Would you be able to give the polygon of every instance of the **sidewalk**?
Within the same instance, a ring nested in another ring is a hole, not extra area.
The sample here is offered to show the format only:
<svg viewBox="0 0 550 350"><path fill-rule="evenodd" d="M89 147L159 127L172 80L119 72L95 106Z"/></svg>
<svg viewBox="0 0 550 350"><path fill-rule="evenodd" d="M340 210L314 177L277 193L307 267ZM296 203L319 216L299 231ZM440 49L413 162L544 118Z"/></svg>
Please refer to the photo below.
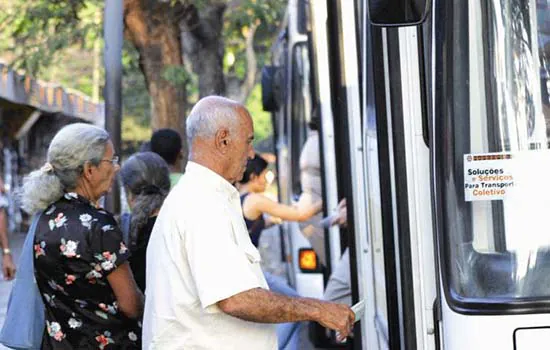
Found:
<svg viewBox="0 0 550 350"><path fill-rule="evenodd" d="M8 282L4 280L2 275L0 272L0 329L5 321L6 311L8 300L13 282L13 281ZM12 251L13 256L16 263L17 264L25 238L26 235L21 233L11 234L9 236L10 248ZM9 348L7 348L0 345L0 350L5 350Z"/></svg>

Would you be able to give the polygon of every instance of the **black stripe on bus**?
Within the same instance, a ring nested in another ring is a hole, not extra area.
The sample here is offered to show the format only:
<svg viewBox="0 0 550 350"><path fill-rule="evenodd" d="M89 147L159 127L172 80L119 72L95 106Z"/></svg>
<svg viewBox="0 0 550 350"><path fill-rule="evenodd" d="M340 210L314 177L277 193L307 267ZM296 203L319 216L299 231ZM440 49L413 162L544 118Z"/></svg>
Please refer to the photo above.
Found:
<svg viewBox="0 0 550 350"><path fill-rule="evenodd" d="M399 246L396 253L399 254L397 269L400 275L401 283L400 295L402 303L402 314L403 322L401 333L404 340L405 349L410 350L416 349L416 335L414 293L414 286L412 266L409 210L408 201L408 194L406 156L405 133L404 118L409 116L403 109L402 77L400 68L399 29L395 28L387 28L387 34L390 88L392 113L393 151L395 191L396 202L394 208L397 212L398 228L396 232Z"/></svg>

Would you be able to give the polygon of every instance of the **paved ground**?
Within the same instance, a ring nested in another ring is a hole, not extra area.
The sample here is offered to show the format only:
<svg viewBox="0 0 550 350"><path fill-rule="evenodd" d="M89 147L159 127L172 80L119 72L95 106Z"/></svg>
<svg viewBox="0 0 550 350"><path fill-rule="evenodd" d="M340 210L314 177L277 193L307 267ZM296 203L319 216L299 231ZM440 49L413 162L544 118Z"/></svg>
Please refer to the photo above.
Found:
<svg viewBox="0 0 550 350"><path fill-rule="evenodd" d="M9 296L13 282L9 282L5 281L0 271L0 329L5 321L5 315ZM9 237L10 247L14 255L15 261L17 262L25 238L25 234L11 234ZM4 347L0 344L0 350L4 350L9 348Z"/></svg>

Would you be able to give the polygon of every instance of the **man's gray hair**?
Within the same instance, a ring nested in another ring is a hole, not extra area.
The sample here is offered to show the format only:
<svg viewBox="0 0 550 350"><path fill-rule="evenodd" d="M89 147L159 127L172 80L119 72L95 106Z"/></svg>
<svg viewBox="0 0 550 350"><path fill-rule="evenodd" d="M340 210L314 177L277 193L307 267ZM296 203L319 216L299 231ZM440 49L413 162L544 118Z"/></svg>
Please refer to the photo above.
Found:
<svg viewBox="0 0 550 350"><path fill-rule="evenodd" d="M63 196L64 192L75 189L82 174L84 163L89 162L97 166L104 155L107 143L110 139L109 134L103 129L86 123L75 123L64 127L56 134L50 144L47 154L47 164L40 169L33 171L23 179L23 185L20 192L22 207L28 214L33 214L46 208Z"/></svg>
<svg viewBox="0 0 550 350"><path fill-rule="evenodd" d="M196 103L186 121L186 130L187 140L190 147L196 137L206 139L213 138L218 130L223 127L227 127L232 135L238 131L239 115L238 108L242 107L238 102L219 96L208 96Z"/></svg>

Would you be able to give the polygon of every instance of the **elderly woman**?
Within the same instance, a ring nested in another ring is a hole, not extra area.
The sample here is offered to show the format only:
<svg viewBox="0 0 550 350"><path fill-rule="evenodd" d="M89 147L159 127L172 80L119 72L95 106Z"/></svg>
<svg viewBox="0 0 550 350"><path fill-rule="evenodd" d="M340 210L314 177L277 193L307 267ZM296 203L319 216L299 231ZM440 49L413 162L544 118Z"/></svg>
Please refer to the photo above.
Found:
<svg viewBox="0 0 550 350"><path fill-rule="evenodd" d="M159 211L171 187L169 167L162 157L152 152L142 152L132 156L123 164L120 174L127 196L129 206L132 211L130 220L128 240L131 253L130 265L136 281L141 290L145 292L145 281L146 251L150 236Z"/></svg>
<svg viewBox="0 0 550 350"><path fill-rule="evenodd" d="M47 154L47 163L39 170L33 172L24 179L22 194L22 206L29 214L40 213L34 241L34 264L36 281L44 302L46 311L46 324L41 349L74 349L115 347L129 349L141 347L141 333L138 320L142 317L143 297L135 282L128 263L129 251L122 240L122 235L112 215L99 207L98 202L110 189L119 169L118 160L107 132L99 127L79 123L66 126L58 132L50 144Z"/></svg>

